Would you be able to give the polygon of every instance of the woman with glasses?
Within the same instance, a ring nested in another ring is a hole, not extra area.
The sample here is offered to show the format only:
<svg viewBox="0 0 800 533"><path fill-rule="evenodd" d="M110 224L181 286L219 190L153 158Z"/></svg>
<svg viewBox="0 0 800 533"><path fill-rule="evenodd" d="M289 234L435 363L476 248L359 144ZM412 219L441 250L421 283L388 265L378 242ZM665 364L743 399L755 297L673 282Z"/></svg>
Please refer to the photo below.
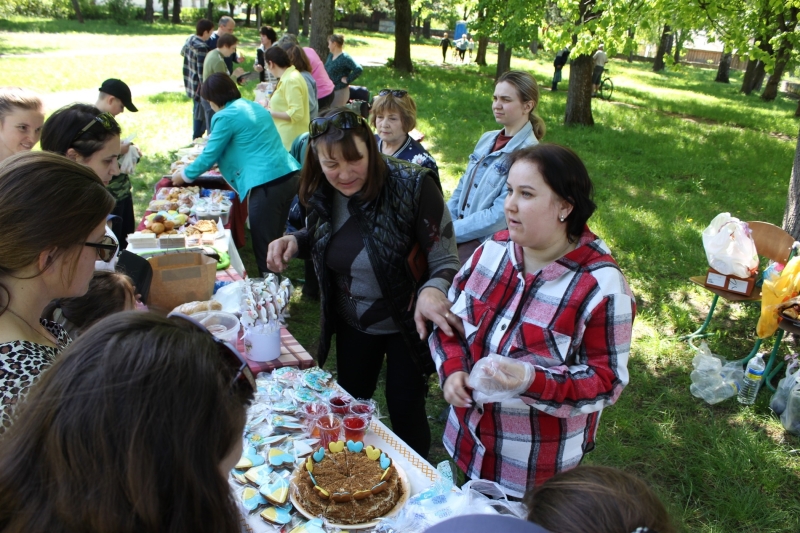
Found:
<svg viewBox="0 0 800 533"><path fill-rule="evenodd" d="M90 167L107 186L112 177L120 173L118 159L121 149L120 141L121 129L111 113L103 113L94 106L85 104L72 104L58 110L46 120L42 129L41 149L63 155L82 165Z"/></svg>
<svg viewBox="0 0 800 533"><path fill-rule="evenodd" d="M509 71L499 77L494 88L492 110L496 122L504 127L500 130L489 131L482 135L469 158L467 168L447 203L454 222L461 262L464 263L478 246L496 232L506 228L503 206L509 166L507 161L511 153L518 149L537 144L545 133L545 123L536 113L539 100L539 90L535 79L527 72Z"/></svg>
<svg viewBox="0 0 800 533"><path fill-rule="evenodd" d="M40 98L31 91L17 87L0 87L0 162L14 154L23 151L30 151L39 140L44 120L43 104Z"/></svg>
<svg viewBox="0 0 800 533"><path fill-rule="evenodd" d="M201 87L201 96L209 102L216 112L212 121L213 128L205 149L192 164L176 171L172 177L173 184L177 186L194 181L197 177L217 163L222 174L242 201L248 200L250 227L256 264L262 273L267 267L267 248L269 243L283 235L290 206L297 189L299 164L284 148L275 123L269 113L261 105L242 97L236 85L226 74L218 73L208 78ZM305 90L305 83L300 76L300 82Z"/></svg>
<svg viewBox="0 0 800 533"><path fill-rule="evenodd" d="M416 103L406 90L384 89L373 99L370 117L370 124L375 128L380 152L386 155L405 160L429 169L436 175L436 182L440 189L437 164L434 159L420 143L409 136L409 132L416 127Z"/></svg>
<svg viewBox="0 0 800 533"><path fill-rule="evenodd" d="M62 156L46 152L26 152L9 157L0 168L0 259L0 377L0 405L0 433L9 427L13 408L43 371L53 363L58 353L72 341L69 336L59 325L39 318L45 308L52 299L82 296L86 292L94 271L96 257L108 261L115 255L116 246L109 243L105 235L106 218L115 205L114 199L93 171Z"/></svg>
<svg viewBox="0 0 800 533"><path fill-rule="evenodd" d="M319 282L322 313L318 361L321 367L325 363L332 336L336 334L338 383L354 397L371 398L375 390L385 354L387 361L386 397L393 430L424 458L429 453L430 437L425 406L428 376L435 369L426 343L428 319L449 333L447 291L458 267L452 223L432 173L427 169L382 155L366 120L349 110L338 108L327 112L309 124L310 145L302 171L298 198L307 207L306 228L270 243L268 264L272 270L282 271L293 256L312 259Z"/></svg>
<svg viewBox="0 0 800 533"><path fill-rule="evenodd" d="M241 518L227 475L241 456L246 410L254 395L255 383L240 355L228 344L217 340L201 326L187 317L163 318L151 313L123 312L102 320L77 339L35 386L20 407L20 415L0 443L0 530L7 532L39 531L58 532L158 532L241 533Z"/></svg>

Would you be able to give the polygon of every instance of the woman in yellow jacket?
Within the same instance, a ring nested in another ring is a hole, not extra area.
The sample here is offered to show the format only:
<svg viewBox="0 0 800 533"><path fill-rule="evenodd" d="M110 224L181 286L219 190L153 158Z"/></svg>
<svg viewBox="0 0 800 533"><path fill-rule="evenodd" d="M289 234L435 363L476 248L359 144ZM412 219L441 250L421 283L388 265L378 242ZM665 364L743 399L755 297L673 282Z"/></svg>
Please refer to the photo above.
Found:
<svg viewBox="0 0 800 533"><path fill-rule="evenodd" d="M300 72L292 65L286 52L279 47L274 46L265 51L264 58L267 69L279 80L276 88L270 100L268 109L277 127L284 147L288 151L296 137L308 131L310 116L307 84Z"/></svg>

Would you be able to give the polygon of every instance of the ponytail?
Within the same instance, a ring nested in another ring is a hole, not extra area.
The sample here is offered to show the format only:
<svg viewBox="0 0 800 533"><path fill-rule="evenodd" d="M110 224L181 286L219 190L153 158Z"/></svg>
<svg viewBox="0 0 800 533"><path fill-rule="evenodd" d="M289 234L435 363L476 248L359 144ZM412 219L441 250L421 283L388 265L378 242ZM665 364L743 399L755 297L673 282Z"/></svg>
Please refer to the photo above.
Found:
<svg viewBox="0 0 800 533"><path fill-rule="evenodd" d="M536 81L531 74L523 71L517 71L511 70L505 72L497 79L496 84L503 82L507 82L515 87L522 102L527 102L532 101L534 105L529 115L529 120L532 126L534 134L538 140L542 140L546 132L546 126L544 120L535 113L539 102L539 89Z"/></svg>

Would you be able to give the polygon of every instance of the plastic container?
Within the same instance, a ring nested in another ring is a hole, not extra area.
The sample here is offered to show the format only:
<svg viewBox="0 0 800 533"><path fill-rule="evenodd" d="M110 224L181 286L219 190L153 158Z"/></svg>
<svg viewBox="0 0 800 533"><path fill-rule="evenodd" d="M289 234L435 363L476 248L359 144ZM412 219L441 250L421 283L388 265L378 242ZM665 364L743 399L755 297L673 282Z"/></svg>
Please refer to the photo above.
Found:
<svg viewBox="0 0 800 533"><path fill-rule="evenodd" d="M223 211L219 210L213 214L210 209L206 209L204 213L199 212L201 211L196 211L196 216L198 220L212 220L217 221L222 220L222 225L227 225L228 223L230 212Z"/></svg>
<svg viewBox="0 0 800 533"><path fill-rule="evenodd" d="M245 356L249 359L259 362L266 362L274 360L281 356L280 327L271 331L263 332L253 329L246 329L244 336Z"/></svg>
<svg viewBox="0 0 800 533"><path fill-rule="evenodd" d="M207 328L215 337L235 344L240 327L239 319L235 315L220 311L205 311L191 315L193 319L197 320Z"/></svg>
<svg viewBox="0 0 800 533"><path fill-rule="evenodd" d="M762 382L763 374L766 366L763 360L764 353L759 353L748 362L744 375L743 383L738 395L738 402L744 405L754 405L758 391Z"/></svg>

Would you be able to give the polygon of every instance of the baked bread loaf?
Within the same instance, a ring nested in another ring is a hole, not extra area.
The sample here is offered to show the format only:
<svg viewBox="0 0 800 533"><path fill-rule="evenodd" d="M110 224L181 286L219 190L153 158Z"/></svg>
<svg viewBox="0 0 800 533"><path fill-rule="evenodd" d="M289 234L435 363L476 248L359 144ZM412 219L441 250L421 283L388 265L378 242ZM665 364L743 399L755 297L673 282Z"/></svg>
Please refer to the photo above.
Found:
<svg viewBox="0 0 800 533"><path fill-rule="evenodd" d="M206 301L196 301L183 304L173 309L173 312L181 313L186 315L190 315L201 312L210 311L221 311L223 306L219 301L213 300Z"/></svg>

